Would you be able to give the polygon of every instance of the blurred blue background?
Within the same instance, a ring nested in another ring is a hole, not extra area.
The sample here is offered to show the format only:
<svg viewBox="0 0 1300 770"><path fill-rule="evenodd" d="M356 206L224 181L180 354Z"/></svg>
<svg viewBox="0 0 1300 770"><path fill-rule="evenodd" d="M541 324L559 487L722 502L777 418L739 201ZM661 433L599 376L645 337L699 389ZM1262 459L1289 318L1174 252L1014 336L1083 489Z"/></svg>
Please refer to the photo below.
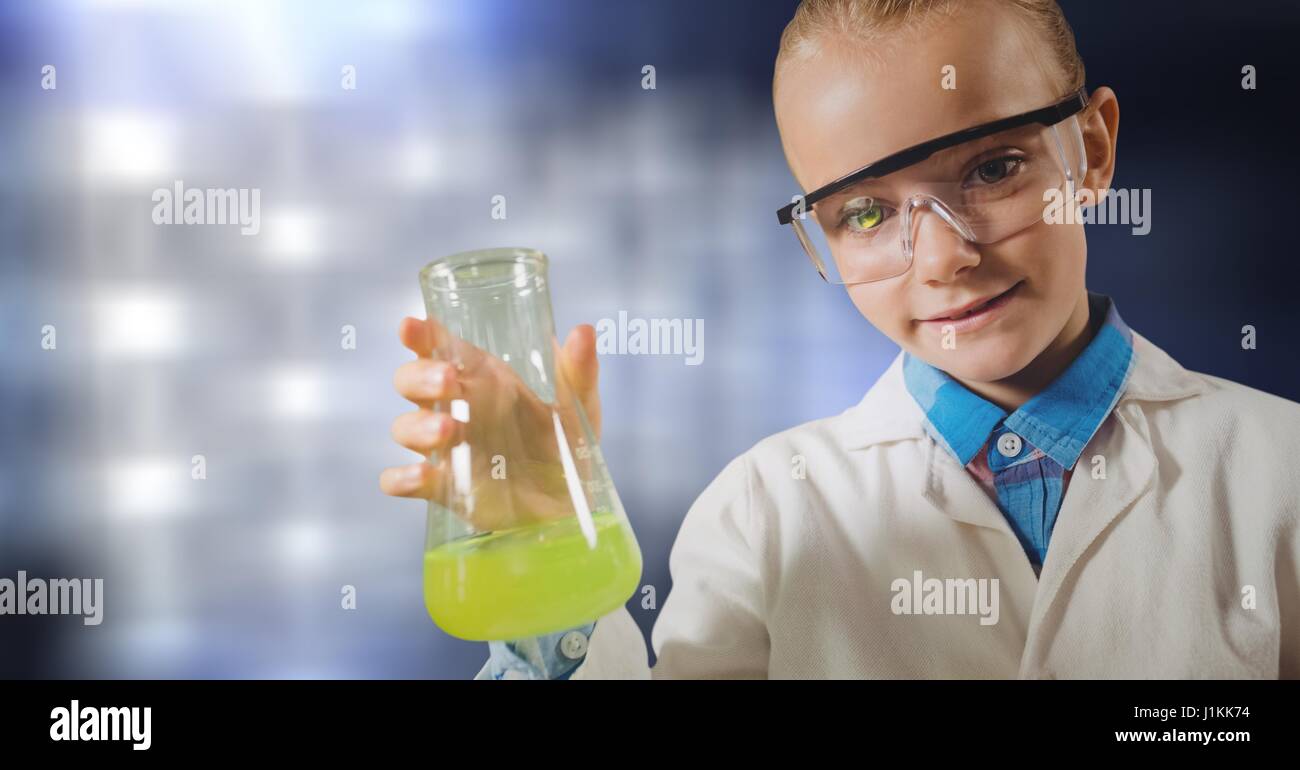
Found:
<svg viewBox="0 0 1300 770"><path fill-rule="evenodd" d="M426 616L420 590L424 505L379 494L380 469L416 458L390 441L389 422L409 407L391 389L394 368L410 358L395 336L402 315L424 316L415 274L430 259L463 249L522 244L549 254L558 333L626 311L630 317L704 319L704 364L690 367L674 356L605 356L601 363L605 455L645 554L643 582L668 596L667 556L685 511L725 463L766 435L856 404L897 351L860 316L841 289L822 284L773 213L795 190L772 119L769 82L778 39L795 1L310 2L97 0L0 4L0 442L0 577L105 577L105 623L89 628L74 618L0 617L0 675L8 677L471 677L486 659L486 645L448 638ZM1113 295L1127 321L1187 366L1300 400L1300 364L1295 337L1296 76L1288 59L1300 30L1300 10L1291 2L1107 2L1064 2L1088 70L1088 87L1112 86L1122 111L1116 186L1153 188L1152 233L1137 238L1121 225L1089 226L1090 288ZM261 188L262 233L249 238L231 226L169 227L153 225L151 192L181 179L187 187ZM1259 350L1240 350L1241 325L1259 329ZM658 611L628 603L647 636ZM1240 89L1242 64L1258 67L1258 90ZM341 586L356 586L357 610L340 610ZM508 218L491 219L491 196L506 195ZM57 67L57 90L39 87L45 64ZM191 457L206 457L207 479L191 479ZM356 90L340 88L342 66L356 67ZM342 326L356 327L356 350L340 347ZM641 88L643 65L656 66L656 89ZM56 327L57 349L41 348L44 326Z"/></svg>

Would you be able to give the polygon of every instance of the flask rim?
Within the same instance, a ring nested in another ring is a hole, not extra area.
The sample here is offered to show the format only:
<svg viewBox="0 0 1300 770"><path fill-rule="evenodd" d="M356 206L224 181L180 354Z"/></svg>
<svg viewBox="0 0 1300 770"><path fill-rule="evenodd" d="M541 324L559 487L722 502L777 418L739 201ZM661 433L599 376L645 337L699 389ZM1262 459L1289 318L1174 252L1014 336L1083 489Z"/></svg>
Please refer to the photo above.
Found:
<svg viewBox="0 0 1300 770"><path fill-rule="evenodd" d="M419 273L421 285L431 291L445 292L495 288L516 283L520 280L546 274L549 259L540 250L524 247L496 247L491 248L467 250L440 257L428 263ZM458 272L470 267L491 264L514 264L526 266L526 272L503 272L500 280L492 282L475 282L470 286L460 286L447 279L456 277Z"/></svg>

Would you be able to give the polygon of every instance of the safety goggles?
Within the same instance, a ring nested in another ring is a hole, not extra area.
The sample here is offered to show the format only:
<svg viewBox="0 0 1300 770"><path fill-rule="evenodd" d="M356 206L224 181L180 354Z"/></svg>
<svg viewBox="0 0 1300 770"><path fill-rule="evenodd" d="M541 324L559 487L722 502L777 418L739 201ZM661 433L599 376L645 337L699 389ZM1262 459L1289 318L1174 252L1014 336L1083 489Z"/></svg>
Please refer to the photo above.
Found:
<svg viewBox="0 0 1300 770"><path fill-rule="evenodd" d="M1077 116L1089 102L1084 88L1057 103L1014 116L971 127L909 147L867 165L805 195L797 195L777 213L779 223L791 225L804 250L826 282L849 285L883 280L905 273L911 266L916 239L925 213L932 213L966 240L980 245L1001 241L1040 220L1055 190L1066 202L1075 200L1075 187L1087 171L1082 133Z"/></svg>

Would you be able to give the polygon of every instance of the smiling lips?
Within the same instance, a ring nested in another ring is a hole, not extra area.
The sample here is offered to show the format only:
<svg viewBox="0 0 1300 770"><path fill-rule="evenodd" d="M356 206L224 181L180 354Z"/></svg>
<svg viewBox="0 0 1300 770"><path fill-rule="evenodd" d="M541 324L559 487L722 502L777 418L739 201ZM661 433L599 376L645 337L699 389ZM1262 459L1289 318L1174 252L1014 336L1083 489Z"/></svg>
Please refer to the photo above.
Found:
<svg viewBox="0 0 1300 770"><path fill-rule="evenodd" d="M985 298L963 306L943 311L939 314L926 319L919 319L925 322L940 321L950 321L959 320L984 309L990 304L1007 296L1014 289L1019 286L1019 281L1011 287L998 294L989 296Z"/></svg>

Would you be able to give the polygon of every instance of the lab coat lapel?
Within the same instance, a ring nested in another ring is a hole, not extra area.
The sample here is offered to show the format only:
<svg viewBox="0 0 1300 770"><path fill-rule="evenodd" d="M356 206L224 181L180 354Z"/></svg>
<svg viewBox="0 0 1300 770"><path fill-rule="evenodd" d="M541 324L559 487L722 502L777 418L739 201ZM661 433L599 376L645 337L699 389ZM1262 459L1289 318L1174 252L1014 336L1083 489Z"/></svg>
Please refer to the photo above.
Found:
<svg viewBox="0 0 1300 770"><path fill-rule="evenodd" d="M1140 496L1154 487L1158 462L1142 402L1170 401L1195 396L1204 391L1204 384L1153 343L1134 330L1133 335L1135 367L1120 401L1081 453L1064 496L1041 575L1029 629L1029 639L1021 664L1021 677L1053 674L1041 670L1052 641L1051 629L1045 629L1055 605L1065 602L1059 596L1062 586L1096 553L1095 542L1122 517L1129 515ZM1094 478L1094 458L1105 457L1105 478Z"/></svg>
<svg viewBox="0 0 1300 770"><path fill-rule="evenodd" d="M1101 533L1119 518L1129 512L1140 495L1152 488L1155 479L1156 457L1148 439L1145 418L1140 408L1117 408L1113 414L1117 419L1107 421L1103 428L1107 432L1100 441L1090 442L1075 469L1064 498L1044 567L1040 598L1045 610L1062 582ZM1104 458L1105 478L1099 478L1101 462L1097 457Z"/></svg>
<svg viewBox="0 0 1300 770"><path fill-rule="evenodd" d="M935 441L927 441L926 446L926 475L922 489L922 495L927 501L941 512L958 521L1001 531L1014 540L1016 537L1002 513L966 469L962 467L956 459ZM1029 568L1027 557L1024 565Z"/></svg>
<svg viewBox="0 0 1300 770"><path fill-rule="evenodd" d="M1120 403L1084 449L1075 468L1064 497L1041 573L1029 626L1028 642L1021 664L1021 676L1035 676L1052 641L1052 630L1044 628L1065 582L1096 554L1095 543L1106 530L1132 511L1138 498L1152 488L1155 480L1157 461L1148 437L1147 425L1141 409L1135 405ZM1100 463L1093 465L1096 457L1105 458L1105 478L1094 478L1094 471L1100 476Z"/></svg>
<svg viewBox="0 0 1300 770"><path fill-rule="evenodd" d="M857 406L848 410L838 424L844 448L851 450L883 442L913 439L923 442L924 461L915 473L917 493L940 513L963 523L999 530L1014 540L1015 535L996 505L952 455L935 441L928 439L924 426L926 417L907 390L903 375L903 356L901 352ZM1027 557L1024 567L1033 575Z"/></svg>

